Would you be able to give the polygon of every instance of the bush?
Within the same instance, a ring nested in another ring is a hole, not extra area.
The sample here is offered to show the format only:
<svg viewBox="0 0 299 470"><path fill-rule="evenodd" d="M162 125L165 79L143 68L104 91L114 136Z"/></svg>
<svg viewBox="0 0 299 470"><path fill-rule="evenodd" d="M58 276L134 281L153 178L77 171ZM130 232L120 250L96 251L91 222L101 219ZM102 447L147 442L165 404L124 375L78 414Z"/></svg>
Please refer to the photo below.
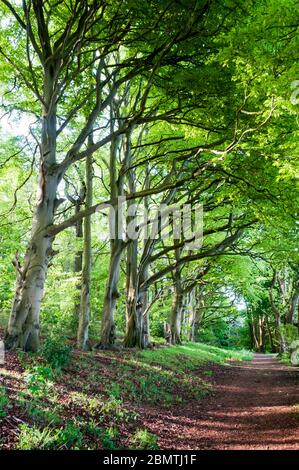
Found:
<svg viewBox="0 0 299 470"><path fill-rule="evenodd" d="M58 440L60 445L67 448L80 447L82 443L83 435L81 431L74 423L70 422L68 422L65 428L60 430L58 434Z"/></svg>
<svg viewBox="0 0 299 470"><path fill-rule="evenodd" d="M42 430L41 430L34 426L32 427L26 424L22 424L20 427L20 431L19 440L17 446L17 450L48 450L57 448L56 445L57 433L46 427Z"/></svg>
<svg viewBox="0 0 299 470"><path fill-rule="evenodd" d="M157 440L157 436L151 433L146 429L139 429L131 436L130 440L130 444L132 444L134 448L134 449L145 450L156 450L158 449Z"/></svg>
<svg viewBox="0 0 299 470"><path fill-rule="evenodd" d="M2 418L6 416L7 415L6 408L9 403L9 400L6 394L6 390L5 389L3 386L0 386L0 418Z"/></svg>
<svg viewBox="0 0 299 470"><path fill-rule="evenodd" d="M292 342L298 340L299 338L298 334L298 330L296 326L290 324L286 324L286 325L281 326L281 331L284 336L288 346L289 347Z"/></svg>
<svg viewBox="0 0 299 470"><path fill-rule="evenodd" d="M45 395L48 391L50 385L53 378L54 374L51 368L38 365L36 365L31 368L27 371L25 378L29 392L33 395L40 396Z"/></svg>
<svg viewBox="0 0 299 470"><path fill-rule="evenodd" d="M65 342L62 338L58 338L51 336L43 343L41 354L48 363L49 365L55 369L59 369L60 370L66 368L69 364L71 357L71 348L65 344Z"/></svg>
<svg viewBox="0 0 299 470"><path fill-rule="evenodd" d="M101 438L102 444L103 449L116 450L117 448L115 441L115 440L118 436L118 429L112 426L107 428L103 431Z"/></svg>
<svg viewBox="0 0 299 470"><path fill-rule="evenodd" d="M49 406L45 406L44 401L39 399L35 399L30 401L26 400L25 403L25 408L28 414L33 421L40 424L45 425L59 425L61 421L59 414L56 409Z"/></svg>

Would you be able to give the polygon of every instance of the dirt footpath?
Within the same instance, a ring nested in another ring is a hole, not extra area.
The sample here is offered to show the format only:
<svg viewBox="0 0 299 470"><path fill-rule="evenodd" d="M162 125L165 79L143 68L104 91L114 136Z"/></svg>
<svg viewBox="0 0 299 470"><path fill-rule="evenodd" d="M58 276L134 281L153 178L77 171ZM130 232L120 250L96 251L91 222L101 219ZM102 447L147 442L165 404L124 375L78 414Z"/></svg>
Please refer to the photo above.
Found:
<svg viewBox="0 0 299 470"><path fill-rule="evenodd" d="M231 449L284 449L299 450L299 368L281 364L271 355L256 354L251 362L233 363L227 366L206 367L213 371L214 393L208 398L198 402L180 406L174 410L165 412L153 407L144 413L145 424L159 437L159 445L161 449L190 449L194 450Z"/></svg>

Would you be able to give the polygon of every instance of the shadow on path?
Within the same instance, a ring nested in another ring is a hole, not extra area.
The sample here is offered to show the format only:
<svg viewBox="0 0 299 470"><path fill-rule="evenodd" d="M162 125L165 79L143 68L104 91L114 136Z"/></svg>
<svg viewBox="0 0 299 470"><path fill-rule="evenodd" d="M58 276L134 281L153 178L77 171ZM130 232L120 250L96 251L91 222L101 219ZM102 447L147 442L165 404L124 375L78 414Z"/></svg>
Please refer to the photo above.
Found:
<svg viewBox="0 0 299 470"><path fill-rule="evenodd" d="M208 398L199 402L182 405L174 410L163 413L160 409L152 408L145 411L144 416L147 426L159 436L159 444L161 449L272 449L299 449L299 410L293 406L299 403L299 369L282 364L272 355L255 354L252 361L239 363L234 362L224 366L205 367L213 370L214 394Z"/></svg>

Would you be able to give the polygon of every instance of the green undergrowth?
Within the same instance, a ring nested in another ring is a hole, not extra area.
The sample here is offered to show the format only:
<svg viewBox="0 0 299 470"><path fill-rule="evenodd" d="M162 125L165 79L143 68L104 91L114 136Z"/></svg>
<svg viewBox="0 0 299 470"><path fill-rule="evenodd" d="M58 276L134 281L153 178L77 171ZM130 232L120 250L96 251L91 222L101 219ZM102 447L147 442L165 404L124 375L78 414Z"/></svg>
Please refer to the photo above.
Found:
<svg viewBox="0 0 299 470"><path fill-rule="evenodd" d="M0 386L0 419L5 417L7 415L7 411L9 404L9 400L7 396L6 390L4 386Z"/></svg>
<svg viewBox="0 0 299 470"><path fill-rule="evenodd" d="M294 366L291 359L291 353L289 352L287 352L280 355L275 355L282 364L290 365Z"/></svg>
<svg viewBox="0 0 299 470"><path fill-rule="evenodd" d="M144 424L142 413L147 403L160 409L202 399L212 390L211 379L213 375L212 364L224 364L228 360L251 360L251 354L245 351L235 351L197 343L190 343L173 347L161 347L156 349L141 351L100 351L69 355L68 351L64 348L60 350L60 343L46 344L47 355L19 355L19 359L24 369L14 404L17 408L21 418L18 428L15 449L158 449L158 439ZM9 409L9 398L3 386L0 390L0 418L5 416ZM5 376L9 379L9 370Z"/></svg>
<svg viewBox="0 0 299 470"><path fill-rule="evenodd" d="M250 351L242 350L236 350L217 347L211 345L200 343L186 343L186 344L153 350L145 350L140 353L141 357L147 362L152 363L156 362L162 365L168 365L178 367L184 370L188 369L193 370L201 364L207 362L211 362L221 364L229 360L251 360L253 356Z"/></svg>

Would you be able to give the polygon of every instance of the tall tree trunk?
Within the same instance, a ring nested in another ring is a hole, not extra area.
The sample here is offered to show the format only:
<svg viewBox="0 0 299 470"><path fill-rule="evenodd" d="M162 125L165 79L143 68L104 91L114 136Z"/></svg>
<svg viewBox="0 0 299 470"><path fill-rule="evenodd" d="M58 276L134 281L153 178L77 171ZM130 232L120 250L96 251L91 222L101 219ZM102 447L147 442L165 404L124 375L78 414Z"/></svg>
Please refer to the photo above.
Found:
<svg viewBox="0 0 299 470"><path fill-rule="evenodd" d="M248 312L247 314L247 321L249 329L249 334L250 336L252 349L255 349L255 342L254 333L255 335L254 329L254 325L252 319L252 317L251 319Z"/></svg>
<svg viewBox="0 0 299 470"><path fill-rule="evenodd" d="M190 341L198 341L199 337L200 327L201 329L202 316L204 308L204 286L196 286L193 290L193 295L194 295L192 315L190 330L190 334L189 337Z"/></svg>
<svg viewBox="0 0 299 470"><path fill-rule="evenodd" d="M150 344L149 318L148 303L148 288L142 288L143 282L148 278L149 262L141 263L138 267L138 239L130 241L127 251L127 282L126 286L127 294L126 317L127 321L127 329L124 344L127 347L132 347L147 348ZM128 171L128 184L130 193L136 192L136 176L134 170ZM131 214L128 218L128 223L133 223L132 228L134 228L133 221L137 214L133 210L134 207L130 201L127 206ZM147 164L145 178L145 189L149 189L149 170ZM149 208L147 196L144 200L144 209L146 214ZM143 250L147 249L148 242L145 238Z"/></svg>
<svg viewBox="0 0 299 470"><path fill-rule="evenodd" d="M127 306L126 310L127 324L127 329L124 343L126 347L133 347L146 348L151 346L150 341L149 307L148 302L148 289L141 287L143 282L147 279L148 273L148 267L147 265L144 272L139 270L137 271L136 288L132 284L129 288L127 285Z"/></svg>
<svg viewBox="0 0 299 470"><path fill-rule="evenodd" d="M269 339L270 346L271 350L271 352L275 352L275 349L273 340L273 336L271 330L271 328L269 320L268 315L265 315L266 323Z"/></svg>
<svg viewBox="0 0 299 470"><path fill-rule="evenodd" d="M140 315L142 315L143 327L143 337L142 339L144 348L147 348L151 346L150 337L150 324L149 311L150 307L149 302L149 289L141 287L148 277L149 273L149 263L145 263L142 267L143 268L139 267L138 276L138 292L137 309L140 309ZM150 171L149 166L147 161L145 169L145 179L144 188L149 190L150 186ZM149 208L149 198L145 196L144 201L144 210L145 214L148 214ZM143 248L146 248L147 241L145 236Z"/></svg>
<svg viewBox="0 0 299 470"><path fill-rule="evenodd" d="M150 337L150 326L149 307L150 309L148 297L149 297L148 289L143 289L145 290L139 290L138 300L137 307L141 309L141 311L140 315L142 315L143 321L143 347L145 348L152 347Z"/></svg>
<svg viewBox="0 0 299 470"><path fill-rule="evenodd" d="M30 351L36 351L39 346L40 320L40 309L49 263L54 253L52 248L53 238L46 234L46 227L54 222L54 214L60 202L56 199L59 176L55 168L56 160L56 119L55 94L54 90L56 76L54 64L49 63L48 67L44 71L44 83L42 129L42 136L40 150L39 178L37 200L33 218L31 237L26 250L23 266L16 260L16 266L18 271L15 295L5 339L5 345L7 349L21 348Z"/></svg>
<svg viewBox="0 0 299 470"><path fill-rule="evenodd" d="M144 330L142 309L139 303L140 301L138 289L138 232L136 232L136 228L137 222L136 218L137 214L137 208L133 200L128 202L128 215L127 220L128 231L127 236L130 240L127 249L126 274L126 316L127 320L126 331L124 342L124 347L136 347L143 348L144 346L143 336ZM136 193L135 174L134 170L129 170L127 174L128 186L130 194ZM128 141L127 146L131 145Z"/></svg>
<svg viewBox="0 0 299 470"><path fill-rule="evenodd" d="M140 308L138 304L138 289L137 254L137 240L130 240L132 241L128 244L127 253L126 288L126 307L127 329L124 341L125 347L138 347L143 348L143 316Z"/></svg>
<svg viewBox="0 0 299 470"><path fill-rule="evenodd" d="M126 298L130 301L127 302L127 319L128 317L127 329L124 344L126 347L130 347L147 348L151 346L150 339L149 317L148 298L148 294L147 290L139 290L139 284L137 284L136 299L131 296ZM133 289L131 292L133 293Z"/></svg>
<svg viewBox="0 0 299 470"><path fill-rule="evenodd" d="M252 324L252 328L253 334L255 345L255 350L258 351L259 351L259 345L257 333L257 323L255 319L254 319Z"/></svg>
<svg viewBox="0 0 299 470"><path fill-rule="evenodd" d="M189 341L194 342L195 340L195 326L196 310L196 306L195 302L192 302L191 307L192 308L191 313L190 322L189 337ZM194 296L194 289L192 292L192 296Z"/></svg>
<svg viewBox="0 0 299 470"><path fill-rule="evenodd" d="M92 240L91 235L91 216L86 216L84 220L84 236L83 259L82 280L78 330L77 337L77 348L84 350L89 349L88 335L90 314L90 288L91 280L92 248L91 244ZM86 209L92 206L93 192L93 179L92 156L90 155L86 157Z"/></svg>
<svg viewBox="0 0 299 470"><path fill-rule="evenodd" d="M277 315L275 318L276 332L276 337L278 345L278 352L281 354L287 351L287 346L286 341L284 335L282 331L282 326L280 316Z"/></svg>
<svg viewBox="0 0 299 470"><path fill-rule="evenodd" d="M189 309L188 304L188 298L189 294L183 291L183 295L181 313L181 339L182 339L185 332L188 321L188 313Z"/></svg>
<svg viewBox="0 0 299 470"><path fill-rule="evenodd" d="M114 314L116 303L119 297L118 286L120 274L120 265L123 248L119 243L115 243L111 242L112 248L110 259L108 278L104 298L102 315L101 336L101 340L98 346L102 349L108 349L115 344L115 331Z"/></svg>
<svg viewBox="0 0 299 470"><path fill-rule="evenodd" d="M136 286L131 290L135 292L136 301L132 302L131 300L126 310L127 330L124 344L129 347L138 346L136 347L146 348L151 346L150 341L150 330L148 298L148 288L144 284L148 280L150 262L151 256L158 239L152 239L149 237L145 237L143 250L137 270L134 275L134 279L136 282ZM128 173L128 180L130 188L130 192L135 192L135 177L134 172L130 171ZM145 181L145 189L150 188L149 176L150 174L148 165L146 166ZM170 203L174 196L176 191L172 190L167 196L163 202L165 204ZM136 270L137 250L132 247L131 256L134 252L135 259L132 264ZM144 200L144 208L146 214L150 205L147 196ZM135 241L130 243L135 243Z"/></svg>
<svg viewBox="0 0 299 470"><path fill-rule="evenodd" d="M205 306L204 287L202 286L198 289L196 299L196 313L194 329L195 335L195 341L199 341L200 337L200 331L202 327L204 321L205 311Z"/></svg>
<svg viewBox="0 0 299 470"><path fill-rule="evenodd" d="M259 352L264 352L264 332L263 325L264 319L263 315L259 315L258 322L258 348Z"/></svg>
<svg viewBox="0 0 299 470"><path fill-rule="evenodd" d="M173 295L173 299L171 311L170 316L171 342L173 344L181 344L181 325L182 319L183 297L183 291L181 279L181 269L179 266L174 272ZM176 249L175 254L177 261L180 257L180 249Z"/></svg>
<svg viewBox="0 0 299 470"><path fill-rule="evenodd" d="M258 338L256 332L256 321L253 315L251 315L251 323L253 343L254 348L257 352L259 349L259 345Z"/></svg>
<svg viewBox="0 0 299 470"><path fill-rule="evenodd" d="M189 314L189 321L188 328L189 326L188 337L189 341L194 341L194 332L195 312L195 288L192 288L189 293L189 307L190 311Z"/></svg>
<svg viewBox="0 0 299 470"><path fill-rule="evenodd" d="M181 319L183 299L183 296L177 284L174 284L173 302L172 305L170 316L171 341L171 344L175 345L176 344L181 344Z"/></svg>
<svg viewBox="0 0 299 470"><path fill-rule="evenodd" d="M74 274L78 276L75 287L76 291L75 299L74 312L76 321L80 318L80 304L81 284L80 275L82 274L83 260L83 252L81 248L75 253L74 266ZM75 231L75 235L77 240L81 240L83 237L83 221L81 218L76 224ZM77 201L75 207L75 215L79 212L81 208L81 202Z"/></svg>
<svg viewBox="0 0 299 470"><path fill-rule="evenodd" d="M275 269L273 272L273 276L270 288L269 289L269 294L270 304L274 315L275 321L275 333L278 345L278 352L282 354L282 353L286 352L287 348L286 342L282 331L281 318L280 312L274 301L273 290L277 281L277 275Z"/></svg>
<svg viewBox="0 0 299 470"><path fill-rule="evenodd" d="M110 256L108 277L105 290L102 313L101 332L101 337L100 342L97 347L104 349L108 349L114 346L116 336L115 331L114 314L117 300L119 299L118 286L120 275L120 266L123 252L125 247L125 244L118 229L122 226L122 219L121 208L118 203L119 197L123 196L123 171L117 172L117 160L119 156L121 137L116 137L112 139L110 149L110 163L109 167L110 189L111 198L113 202L113 206L112 211L109 216L110 222ZM115 131L116 119L117 112L112 104L110 111L110 129L111 133Z"/></svg>

